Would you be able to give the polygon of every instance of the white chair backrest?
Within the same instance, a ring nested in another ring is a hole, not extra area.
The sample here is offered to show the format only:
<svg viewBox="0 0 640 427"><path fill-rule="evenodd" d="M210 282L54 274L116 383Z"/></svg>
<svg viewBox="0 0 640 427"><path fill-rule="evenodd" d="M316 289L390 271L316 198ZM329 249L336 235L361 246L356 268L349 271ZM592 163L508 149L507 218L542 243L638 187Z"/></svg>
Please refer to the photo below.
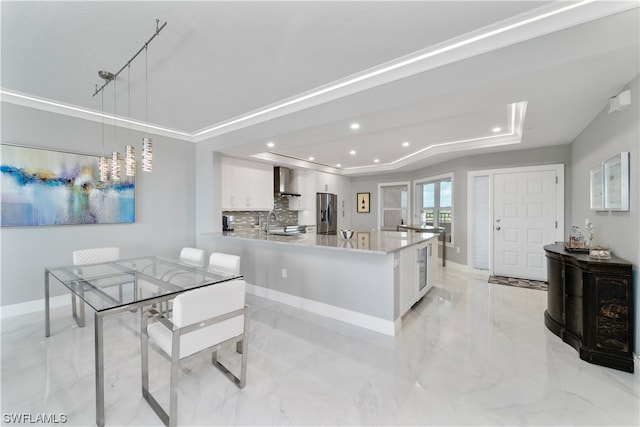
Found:
<svg viewBox="0 0 640 427"><path fill-rule="evenodd" d="M245 304L245 280L237 279L185 292L177 296L173 302L173 312L172 321L178 328L190 325L227 313L243 308ZM244 333L244 316L238 316L193 332L182 335L180 344L181 348L180 358L186 357L203 349Z"/></svg>
<svg viewBox="0 0 640 427"><path fill-rule="evenodd" d="M215 252L210 255L209 259L208 270L212 272L217 272L235 275L240 275L240 262L241 258L239 256L222 253Z"/></svg>
<svg viewBox="0 0 640 427"><path fill-rule="evenodd" d="M181 250L180 255L180 261L187 264L200 267L204 267L205 258L205 254L204 250L199 249L195 248L186 247Z"/></svg>
<svg viewBox="0 0 640 427"><path fill-rule="evenodd" d="M73 251L73 265L79 265L103 262L114 261L120 259L120 249L117 247L104 247L102 248L92 248Z"/></svg>

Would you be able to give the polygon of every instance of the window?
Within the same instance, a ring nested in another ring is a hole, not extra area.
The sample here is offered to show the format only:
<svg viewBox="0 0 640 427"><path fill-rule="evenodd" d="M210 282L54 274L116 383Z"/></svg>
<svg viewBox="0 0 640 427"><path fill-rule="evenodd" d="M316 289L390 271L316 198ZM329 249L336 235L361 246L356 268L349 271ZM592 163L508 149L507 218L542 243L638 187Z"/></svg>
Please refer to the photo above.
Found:
<svg viewBox="0 0 640 427"><path fill-rule="evenodd" d="M416 181L416 185L415 192L416 196L414 217L419 220L420 225L439 227L445 227L446 241L452 244L453 224L453 174L448 174L442 176Z"/></svg>
<svg viewBox="0 0 640 427"><path fill-rule="evenodd" d="M397 225L407 224L407 220L409 207L409 182L403 183L379 184L379 200L381 201L379 215L379 229L397 231Z"/></svg>

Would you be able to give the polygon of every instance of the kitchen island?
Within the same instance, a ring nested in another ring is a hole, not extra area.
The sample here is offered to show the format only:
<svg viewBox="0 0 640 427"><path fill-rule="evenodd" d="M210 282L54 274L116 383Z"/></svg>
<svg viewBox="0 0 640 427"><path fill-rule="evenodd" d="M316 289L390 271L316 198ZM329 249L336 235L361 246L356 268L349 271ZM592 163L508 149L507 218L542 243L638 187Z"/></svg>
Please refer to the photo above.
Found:
<svg viewBox="0 0 640 427"><path fill-rule="evenodd" d="M241 272L248 283L247 288L251 293L389 335L396 335L401 327L401 319L406 310L424 295L434 282L437 263L434 249L437 245L437 234L427 233L385 232L357 232L351 240L344 240L337 236L306 233L291 236L269 235L258 229L234 232L206 233L199 240L199 246L211 252L223 252L241 256ZM420 286L420 274L424 278Z"/></svg>

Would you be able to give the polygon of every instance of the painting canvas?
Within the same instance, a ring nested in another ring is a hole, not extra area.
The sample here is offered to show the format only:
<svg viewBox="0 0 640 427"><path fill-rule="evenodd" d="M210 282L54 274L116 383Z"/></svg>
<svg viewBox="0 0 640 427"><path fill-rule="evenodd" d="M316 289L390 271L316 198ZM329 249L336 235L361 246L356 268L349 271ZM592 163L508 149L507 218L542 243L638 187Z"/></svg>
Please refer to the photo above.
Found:
<svg viewBox="0 0 640 427"><path fill-rule="evenodd" d="M99 164L99 157L95 156L4 144L0 144L0 183L1 203L0 208L1 226L28 226L72 224L131 223L135 221L134 178L123 174L119 180L100 181Z"/></svg>

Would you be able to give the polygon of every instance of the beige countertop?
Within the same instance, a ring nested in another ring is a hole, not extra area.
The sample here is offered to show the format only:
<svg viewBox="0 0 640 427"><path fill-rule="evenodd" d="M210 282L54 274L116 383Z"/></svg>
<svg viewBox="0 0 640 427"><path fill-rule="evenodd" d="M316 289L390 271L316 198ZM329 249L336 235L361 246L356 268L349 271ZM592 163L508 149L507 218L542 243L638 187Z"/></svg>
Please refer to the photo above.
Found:
<svg viewBox="0 0 640 427"><path fill-rule="evenodd" d="M386 255L412 246L433 238L437 238L438 234L428 233L385 231L356 232L351 240L345 240L336 235L325 235L313 233L304 233L294 236L268 235L263 231L255 230L207 233L203 236L218 238L228 238L239 239L248 241L301 246L305 247L335 250L343 250Z"/></svg>

